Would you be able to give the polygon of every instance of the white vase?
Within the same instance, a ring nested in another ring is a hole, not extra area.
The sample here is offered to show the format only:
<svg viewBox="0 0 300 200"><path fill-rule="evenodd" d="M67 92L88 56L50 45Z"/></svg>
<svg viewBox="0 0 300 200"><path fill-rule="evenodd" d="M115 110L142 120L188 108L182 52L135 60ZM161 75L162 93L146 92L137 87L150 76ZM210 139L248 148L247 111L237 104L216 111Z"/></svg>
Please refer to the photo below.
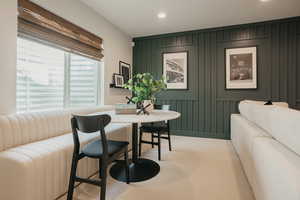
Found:
<svg viewBox="0 0 300 200"><path fill-rule="evenodd" d="M144 107L148 106L146 109L147 112L152 112L150 111L154 110L154 106L151 100L145 100L143 101L143 105ZM150 106L147 105L151 104L150 105Z"/></svg>

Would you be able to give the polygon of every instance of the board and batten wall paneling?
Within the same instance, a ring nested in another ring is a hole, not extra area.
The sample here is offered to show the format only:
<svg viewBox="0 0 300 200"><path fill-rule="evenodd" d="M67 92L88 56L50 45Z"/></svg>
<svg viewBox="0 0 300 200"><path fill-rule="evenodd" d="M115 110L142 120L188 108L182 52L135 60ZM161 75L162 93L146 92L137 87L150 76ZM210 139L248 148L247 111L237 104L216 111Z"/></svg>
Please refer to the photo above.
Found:
<svg viewBox="0 0 300 200"><path fill-rule="evenodd" d="M230 117L232 113L238 113L238 105L239 101L245 99L262 100L285 101L289 103L292 108L300 109L300 17L292 18L261 23L250 24L219 28L176 33L145 37L134 38L135 43L133 57L133 65L134 73L150 72L157 78L162 77L162 53L169 52L188 51L188 82L189 90L168 90L158 95L158 104L170 104L173 109L178 111L182 114L181 118L171 121L171 125L172 133L178 135L226 139L230 139ZM225 50L229 48L244 47L257 46L258 76L258 88L254 90L225 90Z"/></svg>
<svg viewBox="0 0 300 200"><path fill-rule="evenodd" d="M296 66L297 64L296 72L297 70L296 76L299 77L300 77L300 21L298 24L297 41L297 63ZM296 89L297 87L297 98L296 102L297 104L297 108L300 109L300 78L297 78L296 82L297 84Z"/></svg>

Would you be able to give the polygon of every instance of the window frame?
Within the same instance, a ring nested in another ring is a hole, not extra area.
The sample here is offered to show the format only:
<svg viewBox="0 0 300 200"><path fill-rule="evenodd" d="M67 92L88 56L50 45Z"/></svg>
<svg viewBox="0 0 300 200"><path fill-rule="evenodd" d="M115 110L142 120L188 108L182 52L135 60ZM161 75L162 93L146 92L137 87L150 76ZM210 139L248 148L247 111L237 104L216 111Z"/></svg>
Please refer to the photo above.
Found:
<svg viewBox="0 0 300 200"><path fill-rule="evenodd" d="M96 105L88 105L85 107L99 106L103 104L102 99L103 83L102 79L104 78L103 73L100 73L103 71L102 68L104 64L103 60L100 61L69 50L67 49L62 48L54 44L37 39L36 39L29 37L25 37L21 35L17 35L19 39L27 40L33 42L52 48L62 51L63 51L64 55L64 84L63 107L61 108L45 110L30 110L26 109L26 111L21 111L17 110L17 113L39 112L55 110L62 110L72 108L82 108L82 106L78 107L72 107L71 104L71 83L70 85L71 77L71 57L72 55L76 55L96 62L96 72L95 76L96 80L95 83L95 87L96 91L95 98ZM18 73L16 73L16 80L17 82L17 77ZM30 98L26 98L27 103ZM17 97L17 90L16 92L16 99ZM28 102L27 107L28 107L29 103ZM18 60L18 56L17 54L17 58Z"/></svg>

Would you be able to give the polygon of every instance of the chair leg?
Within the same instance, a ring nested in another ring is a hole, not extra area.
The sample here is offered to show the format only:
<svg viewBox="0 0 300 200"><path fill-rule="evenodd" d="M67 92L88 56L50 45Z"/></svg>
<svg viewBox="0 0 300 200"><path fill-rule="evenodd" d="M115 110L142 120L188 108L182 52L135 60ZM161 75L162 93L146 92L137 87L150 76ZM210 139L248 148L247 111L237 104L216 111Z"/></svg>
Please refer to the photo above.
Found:
<svg viewBox="0 0 300 200"><path fill-rule="evenodd" d="M151 133L151 136L152 148L154 148L154 133Z"/></svg>
<svg viewBox="0 0 300 200"><path fill-rule="evenodd" d="M107 163L103 160L102 159L100 168L99 172L100 170L101 180L101 185L100 200L105 200L106 195L106 191L107 175ZM100 165L100 160L99 163Z"/></svg>
<svg viewBox="0 0 300 200"><path fill-rule="evenodd" d="M102 177L102 173L101 169L102 163L101 159L99 159L99 179L103 178Z"/></svg>
<svg viewBox="0 0 300 200"><path fill-rule="evenodd" d="M129 184L130 182L130 171L129 167L128 154L128 150L127 148L125 154L124 152L124 157L126 165L126 183Z"/></svg>
<svg viewBox="0 0 300 200"><path fill-rule="evenodd" d="M76 153L73 154L72 163L70 176L69 185L67 199L67 200L71 200L73 199L73 195L75 183L76 173L78 161L77 155L74 154Z"/></svg>
<svg viewBox="0 0 300 200"><path fill-rule="evenodd" d="M142 148L142 143L143 131L140 130L139 144L139 156L141 156Z"/></svg>
<svg viewBox="0 0 300 200"><path fill-rule="evenodd" d="M160 136L161 138L161 134L159 131L158 133L158 159L161 160L161 139Z"/></svg>
<svg viewBox="0 0 300 200"><path fill-rule="evenodd" d="M168 129L168 137L169 147L169 151L172 151L171 143L171 139L170 132Z"/></svg>

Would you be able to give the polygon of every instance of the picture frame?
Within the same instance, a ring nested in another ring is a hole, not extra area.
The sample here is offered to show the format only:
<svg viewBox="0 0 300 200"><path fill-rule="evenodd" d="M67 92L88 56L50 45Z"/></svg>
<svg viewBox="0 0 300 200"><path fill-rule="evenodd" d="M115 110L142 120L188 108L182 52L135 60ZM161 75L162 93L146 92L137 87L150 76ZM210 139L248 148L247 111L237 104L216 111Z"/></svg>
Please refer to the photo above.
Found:
<svg viewBox="0 0 300 200"><path fill-rule="evenodd" d="M125 84L128 83L128 82L131 78L131 72L132 74L131 70L132 72L131 67L131 65L125 62L121 61L119 61L119 74L123 76L124 78L124 82Z"/></svg>
<svg viewBox="0 0 300 200"><path fill-rule="evenodd" d="M164 52L162 55L163 59L163 75L166 79L167 89L170 90L188 90L188 51L181 51L177 52Z"/></svg>
<svg viewBox="0 0 300 200"><path fill-rule="evenodd" d="M117 87L122 88L124 84L124 77L122 75L118 74L114 73L116 74L113 74L113 80L115 87Z"/></svg>
<svg viewBox="0 0 300 200"><path fill-rule="evenodd" d="M225 72L226 80L225 86L226 85L225 89L257 89L257 49L256 45L251 47L233 48L231 48L225 49L226 68Z"/></svg>

